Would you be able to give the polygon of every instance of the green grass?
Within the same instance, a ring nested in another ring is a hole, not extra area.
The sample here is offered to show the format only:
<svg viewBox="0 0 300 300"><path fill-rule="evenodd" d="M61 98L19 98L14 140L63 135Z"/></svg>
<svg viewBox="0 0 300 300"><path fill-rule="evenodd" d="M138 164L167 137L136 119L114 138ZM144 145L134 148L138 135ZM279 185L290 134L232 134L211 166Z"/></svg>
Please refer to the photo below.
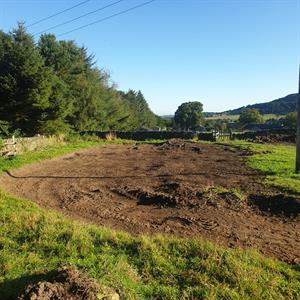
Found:
<svg viewBox="0 0 300 300"><path fill-rule="evenodd" d="M289 191L293 192L300 193L300 174L295 174L295 152L296 150L294 145L274 144L261 144L239 141L235 141L230 143L230 144L238 147L245 150L249 150L253 154L247 157L247 165L252 168L257 170L266 175L266 183L280 188Z"/></svg>
<svg viewBox="0 0 300 300"><path fill-rule="evenodd" d="M239 119L239 115L230 115L224 114L222 115L217 115L211 116L204 118L207 120L224 120L233 122L238 120ZM264 121L266 121L272 119L278 119L284 117L284 115L268 114L264 114L263 117Z"/></svg>
<svg viewBox="0 0 300 300"><path fill-rule="evenodd" d="M76 142L64 144L61 144L57 146L50 147L44 150L24 153L25 154L15 156L12 159L0 158L0 170L2 171L20 167L24 165L43 160L49 159L79 150L85 148L95 146L99 144L98 142L90 141L84 141L80 142Z"/></svg>
<svg viewBox="0 0 300 300"><path fill-rule="evenodd" d="M60 263L71 264L86 272L104 285L120 289L124 295L125 299L297 299L300 293L299 269L283 263L263 258L254 251L233 250L216 247L209 243L194 239L179 239L161 236L149 238L144 236L134 237L127 234L67 220L58 214L44 211L31 202L16 198L0 193L0 291L1 299L8 299L15 296L24 285L35 278L31 275L40 270L56 268Z"/></svg>
<svg viewBox="0 0 300 300"><path fill-rule="evenodd" d="M272 119L276 119L277 120L281 118L283 118L286 116L284 115L268 114L264 114L263 117L265 121Z"/></svg>
<svg viewBox="0 0 300 300"><path fill-rule="evenodd" d="M233 122L238 120L239 119L239 115L230 115L225 114L221 115L215 115L204 118L207 120L215 120L213 121L220 120L229 121Z"/></svg>
<svg viewBox="0 0 300 300"><path fill-rule="evenodd" d="M103 140L96 138L91 139L93 140L86 140L77 138L74 141L65 143L58 144L57 146L52 146L42 150L38 151L29 152L16 156L11 159L1 158L0 156L0 171L7 170L20 167L27 164L44 160L49 159L76 151L82 149L101 145L114 143L123 144L134 143L134 141L124 140L118 139L120 140L115 140L111 141Z"/></svg>
<svg viewBox="0 0 300 300"><path fill-rule="evenodd" d="M253 250L225 249L198 239L182 239L164 236L147 237L143 236L135 237L125 233L68 220L60 214L44 210L29 200L13 197L0 191L0 299L14 299L24 286L31 281L38 281L41 277L36 273L42 270L53 270L60 264L71 264L84 271L104 285L120 289L125 299L290 299L298 299L300 295L300 266L292 266L285 263L265 258ZM0 159L1 169L12 169L38 160L47 159L86 147L95 146L95 141L64 145L33 153L27 153L12 160Z"/></svg>

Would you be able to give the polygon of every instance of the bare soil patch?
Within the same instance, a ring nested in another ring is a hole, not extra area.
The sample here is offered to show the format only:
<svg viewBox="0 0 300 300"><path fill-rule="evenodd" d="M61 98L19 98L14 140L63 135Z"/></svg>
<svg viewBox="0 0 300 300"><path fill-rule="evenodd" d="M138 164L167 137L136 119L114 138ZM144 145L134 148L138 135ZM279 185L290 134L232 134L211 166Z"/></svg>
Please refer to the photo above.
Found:
<svg viewBox="0 0 300 300"><path fill-rule="evenodd" d="M84 150L59 158L30 165L2 176L0 183L4 189L16 195L32 199L45 208L57 210L68 216L136 234L144 233L148 234L163 233L187 237L202 237L223 246L236 247L253 247L259 249L263 254L289 262L300 262L300 232L299 195L289 196L266 188L262 183L263 177L253 170L246 167L244 163L246 153L225 146L209 144L201 144L179 141L171 141L155 145L108 145ZM239 197L232 189L240 189L245 197ZM219 191L216 187L223 187Z"/></svg>

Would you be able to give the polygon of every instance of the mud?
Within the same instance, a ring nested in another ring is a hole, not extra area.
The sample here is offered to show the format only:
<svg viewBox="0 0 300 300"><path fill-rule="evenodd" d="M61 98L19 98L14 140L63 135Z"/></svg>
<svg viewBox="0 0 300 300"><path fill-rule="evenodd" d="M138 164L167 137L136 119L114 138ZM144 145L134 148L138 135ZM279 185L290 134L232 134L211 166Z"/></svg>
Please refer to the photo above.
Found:
<svg viewBox="0 0 300 300"><path fill-rule="evenodd" d="M96 224L127 231L133 234L148 234L163 233L186 237L201 237L223 246L232 247L255 248L265 255L293 263L300 262L300 228L299 195L287 195L277 191L267 189L262 183L263 177L255 171L246 167L244 161L247 153L225 146L209 144L201 144L179 141L170 141L156 145L145 144L133 145L108 145L84 150L59 158L30 165L2 176L0 184L4 189L16 195L34 200L42 207L59 211L67 216ZM241 190L242 198L235 193L234 189Z"/></svg>
<svg viewBox="0 0 300 300"><path fill-rule="evenodd" d="M101 299L106 300L118 300L120 299L119 295L115 292L102 287L94 280L81 273L73 267L62 267L48 275L50 276L47 281L42 281L35 284L31 284L25 288L25 290L18 298L18 300L51 300L58 299L81 300L97 300L101 295Z"/></svg>

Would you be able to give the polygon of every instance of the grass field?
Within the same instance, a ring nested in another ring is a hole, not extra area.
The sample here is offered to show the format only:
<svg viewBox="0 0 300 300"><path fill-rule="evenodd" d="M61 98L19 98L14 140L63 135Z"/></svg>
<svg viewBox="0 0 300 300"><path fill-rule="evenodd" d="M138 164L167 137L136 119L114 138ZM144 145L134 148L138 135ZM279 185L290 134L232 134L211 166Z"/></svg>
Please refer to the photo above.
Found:
<svg viewBox="0 0 300 300"><path fill-rule="evenodd" d="M141 236L135 237L128 234L68 220L61 215L43 210L28 200L15 198L1 191L0 196L0 291L1 299L15 299L20 290L29 282L40 278L35 272L54 269L61 263L73 265L83 270L104 285L119 289L125 299L300 299L300 270L299 266L268 259L251 250L225 249L198 239L182 239L163 236L149 237ZM292 176L293 148L288 146L274 146L245 143L235 143L237 147L250 148L255 154L249 157L248 165L268 173L267 182L296 190L299 177ZM96 141L90 142L77 142L50 148L42 151L23 154L12 160L0 158L0 170L13 169L32 162L65 154L83 148L98 145Z"/></svg>
<svg viewBox="0 0 300 300"><path fill-rule="evenodd" d="M229 121L233 122L238 120L239 119L239 115L230 115L225 114L221 115L217 115L211 116L204 118L207 120L220 120ZM262 116L265 122L266 121L270 119L278 119L284 117L284 115L266 114Z"/></svg>
<svg viewBox="0 0 300 300"><path fill-rule="evenodd" d="M261 173L266 175L266 183L280 188L288 191L300 193L300 174L295 174L295 162L296 150L294 145L266 144L260 144L247 142L238 141L230 143L242 149L248 150L253 153L247 159L247 165L250 167L260 171Z"/></svg>

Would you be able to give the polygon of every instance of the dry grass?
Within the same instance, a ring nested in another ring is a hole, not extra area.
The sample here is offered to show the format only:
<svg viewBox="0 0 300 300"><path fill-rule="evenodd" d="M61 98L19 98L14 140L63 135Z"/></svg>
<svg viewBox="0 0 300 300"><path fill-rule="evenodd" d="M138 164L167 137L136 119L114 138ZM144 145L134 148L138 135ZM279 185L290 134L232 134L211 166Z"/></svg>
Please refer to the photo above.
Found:
<svg viewBox="0 0 300 300"><path fill-rule="evenodd" d="M117 140L117 137L115 133L109 132L109 133L105 135L105 139L108 141Z"/></svg>

